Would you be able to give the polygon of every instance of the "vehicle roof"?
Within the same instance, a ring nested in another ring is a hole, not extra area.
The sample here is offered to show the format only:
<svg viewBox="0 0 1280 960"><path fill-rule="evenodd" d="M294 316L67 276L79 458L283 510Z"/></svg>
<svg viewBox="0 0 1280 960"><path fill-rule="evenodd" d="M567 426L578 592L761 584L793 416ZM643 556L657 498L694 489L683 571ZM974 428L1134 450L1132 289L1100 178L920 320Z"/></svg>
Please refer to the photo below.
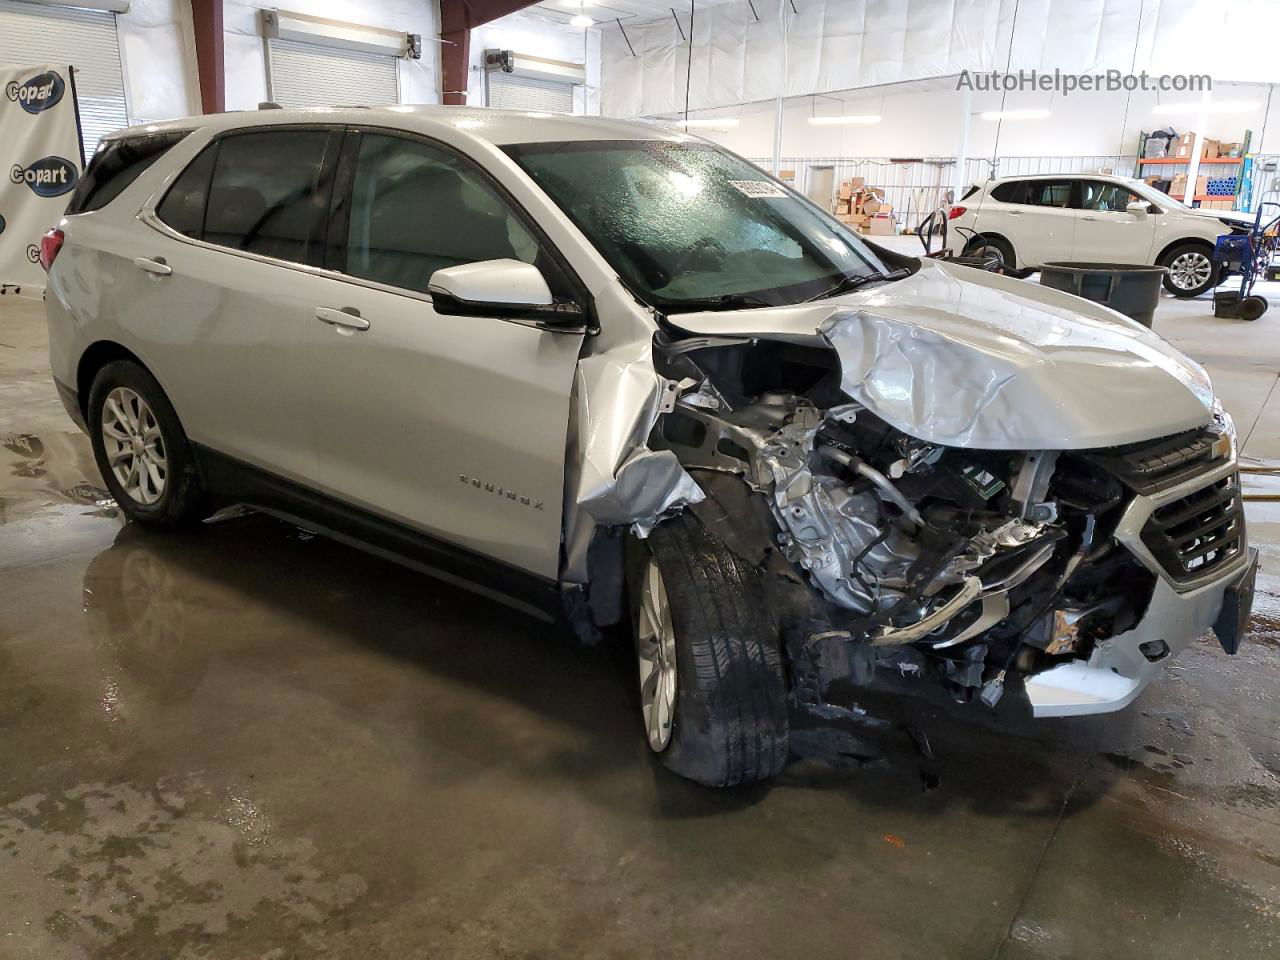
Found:
<svg viewBox="0 0 1280 960"><path fill-rule="evenodd" d="M1096 172L1072 172L1067 173L1011 174L987 180L987 184L995 184L1015 180L1043 180L1082 179L1099 180L1129 183L1139 179L1121 175Z"/></svg>
<svg viewBox="0 0 1280 960"><path fill-rule="evenodd" d="M109 139L161 132L212 128L219 131L263 125L328 123L381 126L429 135L444 130L464 131L474 138L496 145L523 143L605 140L650 140L672 142L690 142L699 138L652 124L592 117L461 106L435 105L403 105L382 107L341 106L298 109L264 109L197 116L136 126L110 134Z"/></svg>

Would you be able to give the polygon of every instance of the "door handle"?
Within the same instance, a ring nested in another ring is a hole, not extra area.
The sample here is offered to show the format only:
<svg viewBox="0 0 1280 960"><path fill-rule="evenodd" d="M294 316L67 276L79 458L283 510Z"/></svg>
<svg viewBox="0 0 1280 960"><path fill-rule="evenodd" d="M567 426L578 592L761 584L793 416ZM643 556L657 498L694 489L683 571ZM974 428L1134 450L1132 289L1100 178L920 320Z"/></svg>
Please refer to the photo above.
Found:
<svg viewBox="0 0 1280 960"><path fill-rule="evenodd" d="M1022 215L1022 211L1018 210L1009 210L1007 212L1009 216L1018 216Z"/></svg>
<svg viewBox="0 0 1280 960"><path fill-rule="evenodd" d="M1093 222L1099 219L1095 216L1086 215L1081 217L1082 220L1085 221Z"/></svg>
<svg viewBox="0 0 1280 960"><path fill-rule="evenodd" d="M172 269L161 256L154 259L139 257L133 260L134 265L145 272L157 277L166 277L172 274Z"/></svg>
<svg viewBox="0 0 1280 960"><path fill-rule="evenodd" d="M325 323L339 327L357 331L364 331L370 328L369 321L361 317L358 310L349 307L340 309L321 306L315 308L315 317Z"/></svg>

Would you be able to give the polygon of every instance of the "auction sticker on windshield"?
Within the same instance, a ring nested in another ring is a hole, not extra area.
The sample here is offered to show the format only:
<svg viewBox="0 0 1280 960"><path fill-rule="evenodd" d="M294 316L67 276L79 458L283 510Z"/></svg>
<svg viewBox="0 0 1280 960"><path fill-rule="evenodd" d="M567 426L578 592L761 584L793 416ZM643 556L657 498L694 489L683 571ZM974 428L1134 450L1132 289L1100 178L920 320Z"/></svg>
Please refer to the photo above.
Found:
<svg viewBox="0 0 1280 960"><path fill-rule="evenodd" d="M786 193L782 188L767 181L743 180L731 180L727 182L747 197L762 198L785 197Z"/></svg>

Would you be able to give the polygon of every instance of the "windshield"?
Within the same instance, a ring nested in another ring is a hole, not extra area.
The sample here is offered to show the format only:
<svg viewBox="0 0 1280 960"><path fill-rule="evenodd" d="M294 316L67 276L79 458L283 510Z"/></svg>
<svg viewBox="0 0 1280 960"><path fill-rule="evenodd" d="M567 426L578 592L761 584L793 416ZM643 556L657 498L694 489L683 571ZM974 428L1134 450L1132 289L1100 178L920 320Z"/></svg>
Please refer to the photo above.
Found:
<svg viewBox="0 0 1280 960"><path fill-rule="evenodd" d="M569 216L638 295L648 303L667 309L789 304L824 295L860 279L879 278L886 268L866 244L802 197L780 186L752 164L707 144L654 141L592 141L507 146L506 151Z"/></svg>

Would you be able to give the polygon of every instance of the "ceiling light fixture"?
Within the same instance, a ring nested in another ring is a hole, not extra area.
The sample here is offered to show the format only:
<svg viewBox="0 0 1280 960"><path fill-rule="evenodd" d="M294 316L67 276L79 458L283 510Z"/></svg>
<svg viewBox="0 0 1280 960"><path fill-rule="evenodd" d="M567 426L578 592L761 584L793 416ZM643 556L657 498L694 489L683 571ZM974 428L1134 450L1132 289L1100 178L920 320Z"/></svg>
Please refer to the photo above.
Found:
<svg viewBox="0 0 1280 960"><path fill-rule="evenodd" d="M1198 114L1203 108L1209 113L1243 113L1258 109L1259 103L1252 101L1212 101L1206 105L1199 103L1180 103L1158 104L1151 111L1155 114Z"/></svg>
<svg viewBox="0 0 1280 960"><path fill-rule="evenodd" d="M737 127L741 121L737 118L695 118L693 119L682 119L674 121L679 125L689 128L695 127L700 128L728 128Z"/></svg>
<svg viewBox="0 0 1280 960"><path fill-rule="evenodd" d="M1050 111L1046 109L1023 109L1019 110L995 111L981 112L980 117L985 120L1019 120L1024 119L1029 120L1044 119L1050 117Z"/></svg>
<svg viewBox="0 0 1280 960"><path fill-rule="evenodd" d="M584 4L579 3L579 12L569 20L569 24L573 27L580 29L585 29L591 27L595 21L590 17L585 14Z"/></svg>
<svg viewBox="0 0 1280 960"><path fill-rule="evenodd" d="M812 116L807 119L809 123L815 125L868 125L881 123L882 115L842 115L840 116Z"/></svg>

